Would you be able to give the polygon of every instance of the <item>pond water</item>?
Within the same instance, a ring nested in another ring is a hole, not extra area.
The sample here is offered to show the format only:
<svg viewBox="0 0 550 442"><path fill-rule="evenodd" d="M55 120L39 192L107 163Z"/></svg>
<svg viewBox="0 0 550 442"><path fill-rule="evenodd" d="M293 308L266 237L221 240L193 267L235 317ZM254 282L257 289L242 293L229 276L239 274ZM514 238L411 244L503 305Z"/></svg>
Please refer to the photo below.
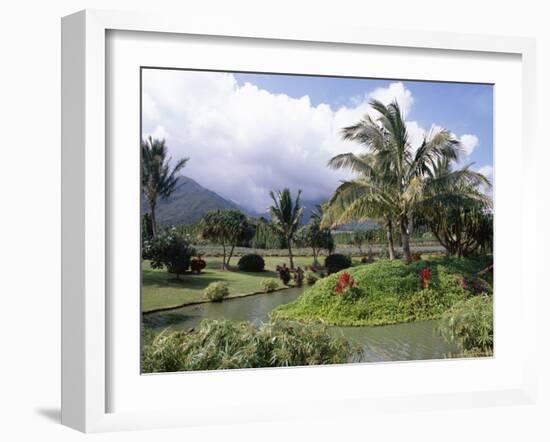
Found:
<svg viewBox="0 0 550 442"><path fill-rule="evenodd" d="M422 321L402 324L371 327L330 327L331 333L343 335L350 340L362 346L363 350L361 361L365 362L434 359L441 359L451 352L457 352L456 348L448 343L435 332L436 321ZM267 320L270 312L279 305L291 302L297 298L303 291L304 287L295 287L271 293L226 300L220 303L207 303L188 306L168 311L147 314L143 316L144 325L158 331L168 327L172 329L189 329L197 326L202 319L210 319L246 320L258 324Z"/></svg>

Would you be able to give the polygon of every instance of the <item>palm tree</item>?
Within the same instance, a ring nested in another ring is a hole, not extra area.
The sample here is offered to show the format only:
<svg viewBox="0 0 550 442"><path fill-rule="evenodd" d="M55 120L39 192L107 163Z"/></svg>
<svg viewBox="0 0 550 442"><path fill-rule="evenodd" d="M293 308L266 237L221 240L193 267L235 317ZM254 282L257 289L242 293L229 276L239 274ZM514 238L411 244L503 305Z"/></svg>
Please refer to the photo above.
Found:
<svg viewBox="0 0 550 442"><path fill-rule="evenodd" d="M173 168L170 167L171 157L167 157L167 149L165 140L155 139L151 137L141 141L141 181L142 191L146 198L149 205L152 231L153 236L156 236L157 231L157 227L155 211L158 197L165 199L169 197L176 188L179 178L177 174L186 164L189 158L180 159L176 163Z"/></svg>
<svg viewBox="0 0 550 442"><path fill-rule="evenodd" d="M374 154L370 153L365 153L358 155L351 153L345 153L334 157L328 162L329 167L336 169L348 168L356 174L357 178L350 181L345 181L337 188L328 204L325 208L322 225L338 226L353 221L376 220L385 226L388 246L388 253L390 261L395 258L395 252L393 235L394 219L396 215L395 206L394 184L392 182L392 178L381 166Z"/></svg>
<svg viewBox="0 0 550 442"><path fill-rule="evenodd" d="M276 194L272 191L269 192L274 205L268 208L271 216L273 228L284 238L287 243L289 256L290 268L293 269L294 267L292 251L292 242L294 235L300 226L301 219L303 214L303 208L300 201L301 189L298 193L294 202L292 200L290 189L286 188Z"/></svg>
<svg viewBox="0 0 550 442"><path fill-rule="evenodd" d="M428 190L436 188L443 192L453 192L457 190L442 186L454 179L448 173L438 177L433 174L438 162L443 161L449 163L458 159L461 150L459 141L448 131L443 129L435 129L425 136L421 146L415 151L411 144L403 116L397 101L386 105L376 100L372 100L369 105L380 115L375 119L367 115L356 124L342 129L344 139L359 142L368 150L364 156L335 157L331 161L333 167L345 167L362 173L358 179L343 183L337 191L345 196L345 201L348 205L348 218L353 214L382 214L397 221L401 236L404 258L408 262L412 261L409 238L410 234L409 228L414 212L430 194ZM463 177L467 175L474 179L476 174L467 168L459 171ZM350 199L354 191L357 199ZM348 189L353 189L350 195L346 193Z"/></svg>

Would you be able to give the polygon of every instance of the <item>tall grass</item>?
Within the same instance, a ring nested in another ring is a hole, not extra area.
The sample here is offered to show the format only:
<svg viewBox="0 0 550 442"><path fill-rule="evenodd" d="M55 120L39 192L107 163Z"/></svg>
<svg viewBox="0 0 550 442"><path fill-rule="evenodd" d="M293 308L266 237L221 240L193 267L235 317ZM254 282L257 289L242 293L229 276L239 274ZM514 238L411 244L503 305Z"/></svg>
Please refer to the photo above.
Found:
<svg viewBox="0 0 550 442"><path fill-rule="evenodd" d="M493 354L493 307L492 296L484 295L479 296L475 296L469 299L455 304L448 311L443 314L438 326L439 331L448 342L456 343L465 355L474 356L488 356Z"/></svg>
<svg viewBox="0 0 550 442"><path fill-rule="evenodd" d="M342 337L336 337L329 334L326 327L319 325L308 325L279 321L268 322L259 326L246 322L204 320L195 331L186 332L178 331L165 331L155 337L144 333L145 342L142 353L142 371L146 373L245 368L296 366L343 363L359 358L360 349L353 346Z"/></svg>

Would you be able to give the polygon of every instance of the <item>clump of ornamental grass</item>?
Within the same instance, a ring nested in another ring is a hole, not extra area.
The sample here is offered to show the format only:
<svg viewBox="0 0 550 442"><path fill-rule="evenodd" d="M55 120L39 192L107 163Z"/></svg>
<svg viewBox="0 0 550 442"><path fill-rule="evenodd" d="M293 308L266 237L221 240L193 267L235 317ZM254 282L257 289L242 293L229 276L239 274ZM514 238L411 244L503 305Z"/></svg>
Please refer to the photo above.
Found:
<svg viewBox="0 0 550 442"><path fill-rule="evenodd" d="M464 301L458 302L442 315L438 325L438 330L447 342L456 344L465 356L489 356L493 354L493 307L492 296L484 295L479 295Z"/></svg>
<svg viewBox="0 0 550 442"><path fill-rule="evenodd" d="M205 320L193 331L164 331L144 344L142 351L142 371L146 373L247 368L298 366L332 364L337 364L357 360L361 352L360 348L350 344L344 337L331 335L325 325L312 325L283 321L271 321L258 326L248 322Z"/></svg>

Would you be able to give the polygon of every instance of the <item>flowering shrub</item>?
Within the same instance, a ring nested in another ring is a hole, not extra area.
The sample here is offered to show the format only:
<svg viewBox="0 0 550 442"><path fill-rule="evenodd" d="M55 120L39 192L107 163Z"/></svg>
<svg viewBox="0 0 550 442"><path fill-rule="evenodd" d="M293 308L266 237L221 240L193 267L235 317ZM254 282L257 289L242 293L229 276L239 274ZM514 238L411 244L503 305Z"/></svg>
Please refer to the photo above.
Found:
<svg viewBox="0 0 550 442"><path fill-rule="evenodd" d="M192 272L196 273L200 273L206 266L206 262L199 256L200 257L192 258L190 264Z"/></svg>
<svg viewBox="0 0 550 442"><path fill-rule="evenodd" d="M431 272L429 268L424 268L419 272L420 278L421 286L423 289L427 289L429 287L429 283L431 278Z"/></svg>
<svg viewBox="0 0 550 442"><path fill-rule="evenodd" d="M277 272L279 277L283 283L284 285L288 285L290 281L291 277L290 270L286 265L287 264L283 264L282 266L277 265L276 270Z"/></svg>
<svg viewBox="0 0 550 442"><path fill-rule="evenodd" d="M355 281L348 272L343 272L340 276L337 282L335 289L335 293L339 295L346 291L348 289L352 289L355 285Z"/></svg>
<svg viewBox="0 0 550 442"><path fill-rule="evenodd" d="M294 273L294 282L297 286L301 286L303 284L304 278L304 272L303 270L299 265Z"/></svg>

